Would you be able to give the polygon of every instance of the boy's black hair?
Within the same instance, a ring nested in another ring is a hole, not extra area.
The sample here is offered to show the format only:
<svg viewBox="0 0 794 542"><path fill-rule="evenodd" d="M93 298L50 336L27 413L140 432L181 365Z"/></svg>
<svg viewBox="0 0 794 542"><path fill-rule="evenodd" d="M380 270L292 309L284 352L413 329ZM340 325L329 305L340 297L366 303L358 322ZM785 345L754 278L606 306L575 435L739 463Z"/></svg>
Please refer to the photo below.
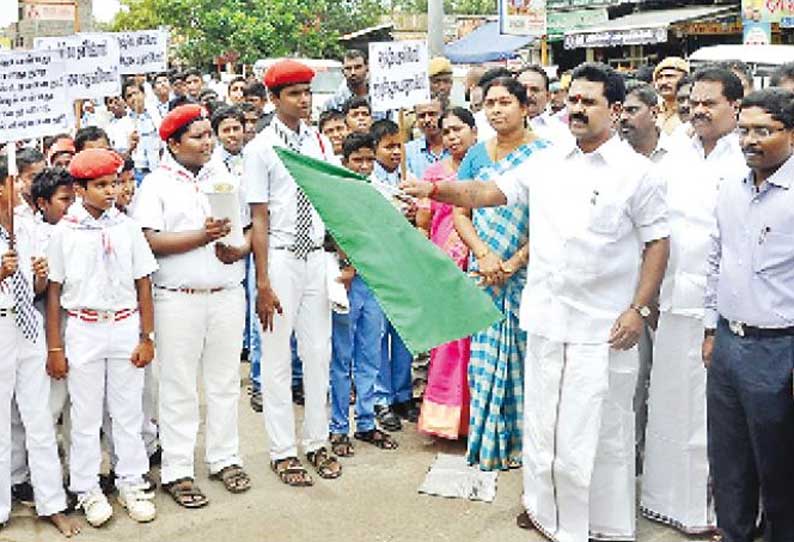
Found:
<svg viewBox="0 0 794 542"><path fill-rule="evenodd" d="M375 151L375 143L373 137L368 133L361 133L355 132L348 135L343 142L342 149L342 153L344 161L347 162L351 154L363 148L369 148Z"/></svg>
<svg viewBox="0 0 794 542"><path fill-rule="evenodd" d="M61 139L71 138L71 135L67 133L61 133L51 136L45 136L42 141L43 153L46 154L55 142Z"/></svg>
<svg viewBox="0 0 794 542"><path fill-rule="evenodd" d="M96 126L85 126L76 132L74 142L76 153L84 150L86 142L96 141L103 138L110 144L110 140L107 134L103 129Z"/></svg>
<svg viewBox="0 0 794 542"><path fill-rule="evenodd" d="M337 109L330 109L320 114L318 122L318 129L322 132L323 129L326 123L335 120L340 120L344 122L345 118L345 114L341 111Z"/></svg>
<svg viewBox="0 0 794 542"><path fill-rule="evenodd" d="M6 178L8 177L8 161L6 155L0 155L0 183L4 183ZM15 144L13 141L8 144Z"/></svg>
<svg viewBox="0 0 794 542"><path fill-rule="evenodd" d="M134 161L132 158L128 157L124 161L122 168L120 172L121 173L132 170L134 170L135 166Z"/></svg>
<svg viewBox="0 0 794 542"><path fill-rule="evenodd" d="M348 114L351 110L366 107L370 114L372 113L371 106L366 96L353 96L343 104L343 113Z"/></svg>
<svg viewBox="0 0 794 542"><path fill-rule="evenodd" d="M373 123L370 129L370 134L376 147L381 141L383 139L388 136L399 134L399 126L393 121L386 119L381 119Z"/></svg>
<svg viewBox="0 0 794 542"><path fill-rule="evenodd" d="M16 156L16 160L18 171L21 173L30 166L36 163L45 161L45 157L39 150L32 148L26 148L19 151Z"/></svg>
<svg viewBox="0 0 794 542"><path fill-rule="evenodd" d="M257 81L250 84L245 87L243 91L243 97L255 96L263 99L267 99L267 89L263 83Z"/></svg>
<svg viewBox="0 0 794 542"><path fill-rule="evenodd" d="M222 121L228 119L237 119L243 127L245 124L245 118L241 109L235 106L222 105L213 111L211 118L211 123L213 131L217 136L219 127Z"/></svg>
<svg viewBox="0 0 794 542"><path fill-rule="evenodd" d="M76 180L63 168L59 167L53 168L46 168L34 178L31 187L31 197L34 203L37 202L38 198L42 198L46 201L50 201L60 186L72 186Z"/></svg>

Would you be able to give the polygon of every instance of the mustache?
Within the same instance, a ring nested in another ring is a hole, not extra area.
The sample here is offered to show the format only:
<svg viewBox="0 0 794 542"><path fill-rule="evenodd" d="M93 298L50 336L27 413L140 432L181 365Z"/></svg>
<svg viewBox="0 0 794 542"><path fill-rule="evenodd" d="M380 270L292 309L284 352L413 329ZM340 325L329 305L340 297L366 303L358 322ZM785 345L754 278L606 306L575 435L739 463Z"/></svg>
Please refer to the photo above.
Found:
<svg viewBox="0 0 794 542"><path fill-rule="evenodd" d="M581 122L585 124L589 124L589 119L586 114L580 113L574 113L569 116L569 121L577 121Z"/></svg>
<svg viewBox="0 0 794 542"><path fill-rule="evenodd" d="M692 116L691 120L694 121L702 121L709 122L710 118L706 115L701 113L702 114L696 114Z"/></svg>

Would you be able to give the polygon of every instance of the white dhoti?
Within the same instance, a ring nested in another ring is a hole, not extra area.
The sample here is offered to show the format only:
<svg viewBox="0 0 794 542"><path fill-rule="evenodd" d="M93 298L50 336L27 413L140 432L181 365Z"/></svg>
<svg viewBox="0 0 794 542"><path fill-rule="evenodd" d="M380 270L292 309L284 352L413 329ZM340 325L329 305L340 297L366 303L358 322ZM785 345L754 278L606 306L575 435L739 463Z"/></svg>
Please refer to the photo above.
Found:
<svg viewBox="0 0 794 542"><path fill-rule="evenodd" d="M651 377L645 459L640 504L644 516L670 525L689 534L705 533L713 529L715 522L709 488L709 468L707 454L706 411L706 372L701 359L701 348L703 337L703 324L700 318L672 314L662 311L654 351L654 362Z"/></svg>
<svg viewBox="0 0 794 542"><path fill-rule="evenodd" d="M636 347L626 352L611 350L607 344L563 344L529 334L526 365L523 456L524 487L523 504L536 527L549 538L558 542L586 542L590 539L603 540L635 540L635 455L633 397L637 380L638 356Z"/></svg>
<svg viewBox="0 0 794 542"><path fill-rule="evenodd" d="M46 349L43 329L39 329L39 337L37 343L32 343L24 337L17 327L13 316L0 317L0 425L0 505L0 524L8 519L11 505L11 411L12 397L16 395L19 417L24 427L24 444L27 454L31 480L34 490L36 509L39 516L48 516L64 510L66 506L65 494L62 483L62 474L52 420L46 399L49 395L50 379L45 370Z"/></svg>
<svg viewBox="0 0 794 542"><path fill-rule="evenodd" d="M117 322L85 322L76 317L68 318L65 330L65 345L69 368L67 376L69 397L71 401L71 444L69 456L70 474L70 489L77 494L89 492L99 488L99 475L101 463L100 431L106 398L112 426L113 451L117 457L115 468L118 486L139 484L148 469L148 462L140 431L142 420L142 407L141 400L144 371L134 366L129 359L138 343L139 329L139 314L135 314Z"/></svg>
<svg viewBox="0 0 794 542"><path fill-rule="evenodd" d="M157 351L160 373L159 389L160 441L163 450L161 477L162 483L169 483L184 477L194 478L194 460L196 441L200 420L199 408L198 375L201 370L206 402L206 435L205 460L212 475L231 465L243 465L239 453L238 408L240 389L240 356L245 315L244 289L240 286L211 293L187 293L155 289L154 293Z"/></svg>
<svg viewBox="0 0 794 542"><path fill-rule="evenodd" d="M331 354L331 308L327 291L325 259L322 251L318 250L310 253L305 261L297 258L288 250L270 250L268 258L270 283L281 303L283 314L275 314L273 332L263 332L258 320L264 357L261 369L263 408L265 427L271 443L270 455L273 461L297 455L294 414L291 398L291 360L290 337L294 329L297 339L298 353L303 363L305 402L302 445L305 453L325 446L329 430L328 411L329 369Z"/></svg>

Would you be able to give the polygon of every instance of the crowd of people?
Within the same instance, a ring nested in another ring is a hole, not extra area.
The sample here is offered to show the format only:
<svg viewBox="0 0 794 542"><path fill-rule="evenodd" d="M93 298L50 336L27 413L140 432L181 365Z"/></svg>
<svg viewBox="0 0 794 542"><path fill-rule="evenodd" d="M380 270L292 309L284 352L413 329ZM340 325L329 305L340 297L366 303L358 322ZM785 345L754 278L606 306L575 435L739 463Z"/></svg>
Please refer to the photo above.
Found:
<svg viewBox="0 0 794 542"><path fill-rule="evenodd" d="M154 467L163 490L185 509L209 505L193 467L200 423L199 381L205 398L205 458L211 478L235 494L252 487L239 451L240 358L250 360L250 406L263 415L273 475L289 486L313 486L315 477L336 479L360 444L393 452L406 422L439 439L465 439L467 463L485 471L524 468L523 509L516 523L558 542L636 539L636 476L641 475L639 504L642 515L691 535L716 534L726 542L748 542L761 532L769 542L794 541L794 254L791 181L794 170L794 64L781 66L767 89L754 91L753 74L739 61L694 70L683 58L663 58L655 67L626 76L601 63L585 63L553 80L543 67L471 69L465 80L466 106L451 103L452 64L440 56L429 61L430 99L413 107L410 124L399 124L397 111L373 111L368 100L368 61L364 52L352 49L343 56L344 83L312 119L312 69L293 59L276 62L260 80L233 79L222 96L197 69L127 78L119 95L82 103L79 130L17 145L15 183L0 188L0 340L3 374L0 443L0 525L8 520L13 501L30 502L67 537L78 533L82 524L66 512L77 508L95 528L112 518L111 493L138 523L156 518ZM414 398L413 356L344 251L326 231L322 219L275 151L278 146L352 171L365 178L487 294L505 318L475 334L432 349L424 394ZM234 194L232 216L217 216L212 201L215 193ZM294 403L303 405L303 427L297 433ZM9 174L4 148L0 178ZM111 470L101 474L103 453Z"/></svg>

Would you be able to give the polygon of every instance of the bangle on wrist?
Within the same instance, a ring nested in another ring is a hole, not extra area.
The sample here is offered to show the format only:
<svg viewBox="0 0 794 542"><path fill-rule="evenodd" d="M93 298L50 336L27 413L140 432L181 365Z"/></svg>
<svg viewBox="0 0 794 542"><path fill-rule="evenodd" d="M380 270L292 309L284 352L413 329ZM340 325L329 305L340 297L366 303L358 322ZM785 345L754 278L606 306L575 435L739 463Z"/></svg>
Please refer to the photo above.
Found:
<svg viewBox="0 0 794 542"><path fill-rule="evenodd" d="M438 182L432 182L432 187L428 195L429 200L430 199L434 199L434 198L437 193L439 189L439 185Z"/></svg>
<svg viewBox="0 0 794 542"><path fill-rule="evenodd" d="M488 255L490 249L486 248L479 252L474 252L475 258L479 260L483 258Z"/></svg>
<svg viewBox="0 0 794 542"><path fill-rule="evenodd" d="M63 352L65 348L61 347L53 347L55 348L50 348L48 349L48 353L57 352Z"/></svg>

